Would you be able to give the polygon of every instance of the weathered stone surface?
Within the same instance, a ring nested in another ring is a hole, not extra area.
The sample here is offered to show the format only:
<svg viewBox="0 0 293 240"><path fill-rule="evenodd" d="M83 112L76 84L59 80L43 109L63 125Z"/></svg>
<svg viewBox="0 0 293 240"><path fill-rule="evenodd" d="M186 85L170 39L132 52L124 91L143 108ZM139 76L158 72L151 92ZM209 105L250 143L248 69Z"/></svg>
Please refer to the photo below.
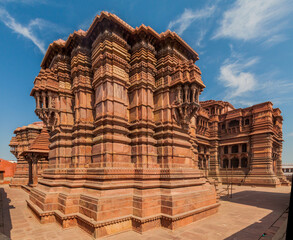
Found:
<svg viewBox="0 0 293 240"><path fill-rule="evenodd" d="M113 14L101 12L86 32L80 30L71 34L66 41L60 40L53 42L49 47L41 65L42 69L36 78L31 94L36 100L36 113L49 129L50 135L49 168L44 170L37 186L31 190L28 205L43 223L57 221L64 227L77 225L96 237L100 237L131 229L138 232L143 232L156 227L175 229L217 212L219 204L217 200L214 186L209 183L202 170L198 169L197 137L193 127L199 107L199 96L205 86L202 81L200 69L194 64L199 55L176 34L169 31L159 34L149 27L142 25L138 28L133 28Z"/></svg>

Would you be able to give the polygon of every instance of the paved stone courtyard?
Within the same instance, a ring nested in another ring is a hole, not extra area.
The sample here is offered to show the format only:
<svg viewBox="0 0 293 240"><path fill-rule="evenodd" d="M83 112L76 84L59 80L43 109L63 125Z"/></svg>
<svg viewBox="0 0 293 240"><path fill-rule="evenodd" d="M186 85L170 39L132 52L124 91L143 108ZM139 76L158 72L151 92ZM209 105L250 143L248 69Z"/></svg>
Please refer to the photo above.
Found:
<svg viewBox="0 0 293 240"><path fill-rule="evenodd" d="M167 230L161 229L150 230L142 235L134 232L127 232L103 238L109 240L141 240L153 239L162 240L166 239L187 240L207 240L215 240L219 239L234 240L248 240L259 239L263 233L267 231L274 223L286 210L289 204L290 192L290 187L271 188L251 187L244 187L234 186L232 199L228 199L224 191L220 200L221 205L218 213L172 232ZM4 223L4 234L8 236L13 240L46 240L53 239L72 240L80 239L84 240L93 238L77 227L64 229L56 223L45 224L41 224L27 207L25 201L29 195L22 189L11 188L7 185L3 185L0 189L2 202L2 211Z"/></svg>

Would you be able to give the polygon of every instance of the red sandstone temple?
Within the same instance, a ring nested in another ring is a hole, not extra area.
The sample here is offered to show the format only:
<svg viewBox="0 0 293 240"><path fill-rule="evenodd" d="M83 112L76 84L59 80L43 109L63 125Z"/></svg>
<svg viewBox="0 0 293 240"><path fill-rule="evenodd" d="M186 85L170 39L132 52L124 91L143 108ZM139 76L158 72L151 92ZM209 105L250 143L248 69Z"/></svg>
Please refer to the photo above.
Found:
<svg viewBox="0 0 293 240"><path fill-rule="evenodd" d="M48 165L49 141L49 135L47 131L46 127L43 127L43 122L36 122L26 126L17 128L14 132L15 136L13 136L9 144L11 153L14 154L17 160L16 170L14 176L11 181L10 186L14 187L27 186L25 185L33 186L37 185L38 177L41 177L42 172Z"/></svg>
<svg viewBox="0 0 293 240"><path fill-rule="evenodd" d="M95 237L100 237L128 230L143 232L154 227L177 228L217 212L219 206L213 181L228 182L232 179L234 183L273 186L287 184L281 170L282 136L282 119L280 110L273 108L270 102L264 103L243 109L235 109L230 103L219 101L199 102L199 96L205 87L201 77L201 71L195 64L199 55L175 33L168 30L160 35L149 27L143 25L133 28L113 14L103 12L95 18L88 31L79 30L70 35L66 41L58 40L50 44L41 65L40 74L36 77L31 94L36 100L36 113L49 130L50 142L47 168L43 170L41 177L33 182L28 205L43 223L57 221L64 227L77 225ZM33 154L32 147L24 150L20 157L28 156L32 164L45 155ZM31 165L36 174L37 165Z"/></svg>

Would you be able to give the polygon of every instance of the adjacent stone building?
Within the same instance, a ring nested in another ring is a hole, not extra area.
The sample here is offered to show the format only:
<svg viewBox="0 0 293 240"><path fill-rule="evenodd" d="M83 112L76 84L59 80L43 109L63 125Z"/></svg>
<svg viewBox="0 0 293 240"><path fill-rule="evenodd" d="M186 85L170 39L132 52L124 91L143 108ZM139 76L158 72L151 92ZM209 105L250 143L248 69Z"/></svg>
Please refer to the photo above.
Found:
<svg viewBox="0 0 293 240"><path fill-rule="evenodd" d="M280 109L274 108L272 102L266 102L242 109L236 109L228 102L209 100L200 103L201 107L197 119L199 146L199 166L207 172L208 176L224 183L233 183L249 185L271 186L273 187L289 184L282 171L282 122L283 120Z"/></svg>
<svg viewBox="0 0 293 240"><path fill-rule="evenodd" d="M48 164L49 140L49 135L47 131L42 122L37 122L21 127L17 128L14 132L15 136L13 136L9 144L11 153L17 158L17 163L15 172L14 176L11 181L10 186L13 187L19 187L23 185L33 185L33 177L35 180L35 184L36 186L37 176L41 176L43 169L47 168ZM33 161L31 161L31 155L38 155L38 161L39 163L35 173L34 172L35 178L33 175Z"/></svg>
<svg viewBox="0 0 293 240"><path fill-rule="evenodd" d="M45 169L36 187L31 190L28 205L40 219L42 223L57 221L64 227L77 225L96 237L100 237L122 231L131 230L142 232L158 226L173 229L182 226L217 212L219 204L216 197L215 189L206 178L203 171L198 168L198 143L196 121L199 105L199 96L205 86L201 79L201 73L195 62L199 55L176 34L169 31L159 34L149 27L142 25L137 28L133 28L113 14L103 12L94 20L87 32L80 30L70 35L66 41L58 40L50 44L41 65L41 70L35 81L31 94L36 100L36 113L49 129L50 135L49 168Z"/></svg>
<svg viewBox="0 0 293 240"><path fill-rule="evenodd" d="M14 175L16 167L16 163L11 161L5 160L0 158L0 184L5 184L10 183L11 180Z"/></svg>

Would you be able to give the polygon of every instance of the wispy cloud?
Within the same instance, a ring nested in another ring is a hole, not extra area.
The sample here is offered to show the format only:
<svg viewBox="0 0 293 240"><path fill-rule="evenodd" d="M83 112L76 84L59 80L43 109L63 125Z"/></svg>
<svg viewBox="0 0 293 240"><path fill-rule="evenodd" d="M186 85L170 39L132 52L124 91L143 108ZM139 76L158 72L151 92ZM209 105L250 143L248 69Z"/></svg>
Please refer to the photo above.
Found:
<svg viewBox="0 0 293 240"><path fill-rule="evenodd" d="M252 58L246 62L244 62L237 60L234 61L229 59L225 61L223 65L220 68L220 73L219 80L223 82L224 86L229 89L230 95L229 93L229 98L233 98L238 97L242 95L247 92L254 90L255 86L256 86L257 82L256 78L254 74L248 71L246 71L247 68L257 63L259 59L257 58Z"/></svg>
<svg viewBox="0 0 293 240"><path fill-rule="evenodd" d="M291 0L237 0L234 5L223 14L223 18L220 23L220 27L216 32L213 38L231 38L241 40L254 40L267 39L267 44L273 44L285 40L284 36L280 35L280 31L289 26L289 21L287 21L287 17L293 10L293 5Z"/></svg>
<svg viewBox="0 0 293 240"><path fill-rule="evenodd" d="M275 69L271 69L263 73L254 73L255 68L258 68L261 62L259 57L248 58L238 52L234 51L233 45L230 45L231 52L230 57L225 60L220 68L218 78L223 85L225 90L221 96L223 98L229 101L233 104L238 104L244 106L249 106L266 101L270 101L277 105L290 104L293 100L291 94L293 91L293 84L292 79L284 79L280 78L280 72Z"/></svg>
<svg viewBox="0 0 293 240"><path fill-rule="evenodd" d="M17 33L30 40L38 47L44 55L45 51L44 42L37 38L33 31L34 26L35 27L41 27L41 23L40 19L36 19L32 21L27 25L29 26L25 26L17 22L5 9L1 8L0 9L0 21L2 21L5 25L16 33Z"/></svg>
<svg viewBox="0 0 293 240"><path fill-rule="evenodd" d="M196 10L194 11L191 9L185 9L183 13L175 20L171 21L168 26L168 29L174 30L176 32L180 35L183 34L183 33L195 20L208 18L212 16L212 15L215 11L215 5L213 5L200 10Z"/></svg>

